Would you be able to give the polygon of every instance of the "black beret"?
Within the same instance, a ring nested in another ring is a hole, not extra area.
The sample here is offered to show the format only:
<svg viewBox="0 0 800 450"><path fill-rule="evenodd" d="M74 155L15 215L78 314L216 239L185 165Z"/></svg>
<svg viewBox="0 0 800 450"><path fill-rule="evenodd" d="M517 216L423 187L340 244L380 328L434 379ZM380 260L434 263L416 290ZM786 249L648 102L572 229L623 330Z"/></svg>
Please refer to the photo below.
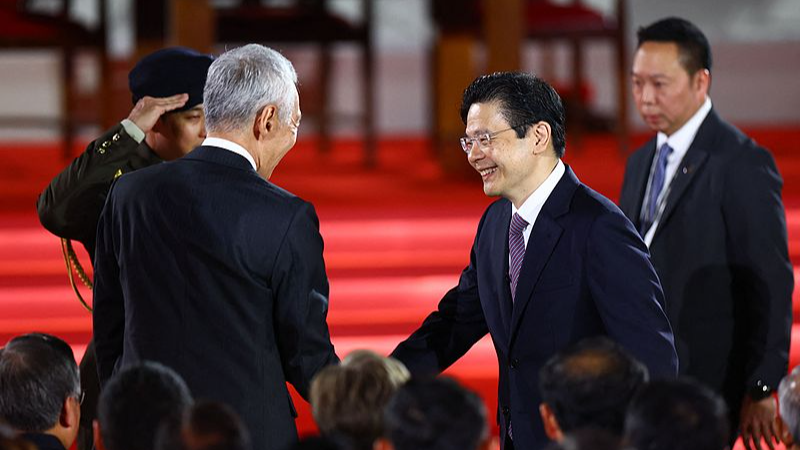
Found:
<svg viewBox="0 0 800 450"><path fill-rule="evenodd" d="M166 97L188 92L189 98L185 105L174 111L182 111L187 110L203 102L203 92L209 67L213 61L213 57L187 48L179 47L171 47L159 50L146 56L139 61L129 74L129 87L132 94L132 100L135 105L143 96L160 97Z"/></svg>

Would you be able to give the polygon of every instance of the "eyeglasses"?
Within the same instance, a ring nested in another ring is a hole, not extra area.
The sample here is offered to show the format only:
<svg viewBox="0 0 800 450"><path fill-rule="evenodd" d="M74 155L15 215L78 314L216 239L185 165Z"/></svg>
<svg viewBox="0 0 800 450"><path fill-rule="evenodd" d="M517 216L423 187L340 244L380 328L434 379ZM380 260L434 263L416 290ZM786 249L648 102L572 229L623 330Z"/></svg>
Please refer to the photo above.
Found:
<svg viewBox="0 0 800 450"><path fill-rule="evenodd" d="M81 390L81 391L79 394L75 394L71 396L76 399L78 401L79 405L82 405L85 397L85 391Z"/></svg>
<svg viewBox="0 0 800 450"><path fill-rule="evenodd" d="M486 133L477 136L473 138L465 137L460 138L461 149L468 155L477 142L479 149L483 151L488 150L491 146L492 139L501 133L515 129L521 126L525 126L529 124L522 124L494 132Z"/></svg>
<svg viewBox="0 0 800 450"><path fill-rule="evenodd" d="M299 129L301 118L302 117L298 117L296 121L293 116L291 117L290 118L290 122L291 124L296 130Z"/></svg>

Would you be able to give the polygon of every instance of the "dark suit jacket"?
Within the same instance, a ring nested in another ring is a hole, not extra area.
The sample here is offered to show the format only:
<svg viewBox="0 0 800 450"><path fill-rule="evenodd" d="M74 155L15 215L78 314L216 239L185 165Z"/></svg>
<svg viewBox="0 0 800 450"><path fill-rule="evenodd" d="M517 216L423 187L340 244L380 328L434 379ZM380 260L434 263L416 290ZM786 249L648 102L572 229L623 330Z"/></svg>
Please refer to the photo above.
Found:
<svg viewBox="0 0 800 450"><path fill-rule="evenodd" d="M38 450L65 450L63 445L58 438L52 435L43 433L23 433L21 437L31 443L35 444Z"/></svg>
<svg viewBox="0 0 800 450"><path fill-rule="evenodd" d="M787 234L781 195L782 181L771 155L738 130L722 120L712 109L700 127L694 140L680 165L667 198L665 209L650 247L653 262L665 292L666 310L674 329L682 373L693 376L724 395L736 425L742 396L746 389L761 382L775 388L787 370L791 323L792 268L788 258ZM641 208L655 147L655 138L629 157L620 200L621 208L638 228Z"/></svg>
<svg viewBox="0 0 800 450"><path fill-rule="evenodd" d="M664 376L677 374L677 361L670 326L661 306L663 295L645 246L630 223L614 204L578 181L569 166L546 202L533 227L526 250L517 289L516 302L512 305L508 275L508 232L511 216L511 203L503 198L490 205L481 219L471 253L469 266L462 272L458 286L447 293L437 308L410 337L398 346L393 355L405 363L413 373L434 373L446 369L488 331L491 335L499 362L499 393L498 420L504 437L507 420L511 419L515 449L538 449L547 443L538 411L541 398L538 388L539 369L559 350L588 336L607 335L619 342L649 367L653 376Z"/></svg>
<svg viewBox="0 0 800 450"><path fill-rule="evenodd" d="M95 265L94 327L98 370L103 384L119 369L145 359L164 363L181 374L196 397L225 401L241 414L250 431L256 450L287 448L296 438L293 407L285 382L289 381L306 398L311 378L325 365L337 362L327 326L328 285L322 253L323 243L312 205L260 178L243 156L215 147L200 147L179 160L143 169L120 178L113 186L100 220Z"/></svg>

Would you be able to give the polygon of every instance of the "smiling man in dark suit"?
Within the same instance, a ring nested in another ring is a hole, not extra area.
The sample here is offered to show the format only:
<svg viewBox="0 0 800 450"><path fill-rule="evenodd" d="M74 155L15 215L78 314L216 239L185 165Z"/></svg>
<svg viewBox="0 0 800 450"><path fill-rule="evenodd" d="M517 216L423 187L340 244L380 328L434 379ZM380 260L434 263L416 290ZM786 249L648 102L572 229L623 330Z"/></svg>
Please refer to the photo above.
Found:
<svg viewBox="0 0 800 450"><path fill-rule="evenodd" d="M461 274L459 284L445 295L438 307L413 334L392 353L415 374L440 372L453 363L489 331L500 364L498 416L504 448L537 449L547 444L538 409L542 399L538 389L539 368L559 350L588 336L607 335L621 344L649 368L654 377L677 374L677 360L670 326L662 308L663 297L657 276L649 260L647 249L629 221L613 203L584 185L561 159L565 150L564 110L556 90L540 79L525 73L497 73L476 79L464 92L461 110L467 136L460 141L471 165L480 173L486 195L503 197L489 206L479 223L468 266Z"/></svg>
<svg viewBox="0 0 800 450"><path fill-rule="evenodd" d="M648 245L665 294L667 312L674 329L682 374L690 375L722 395L727 402L734 433L740 420L745 445L759 447L760 438L777 441L776 408L772 393L787 370L792 317L791 306L793 275L788 256L787 233L781 194L782 180L771 154L718 115L708 96L711 80L711 49L705 36L694 24L680 18L668 18L638 30L639 43L632 67L633 92L637 107L646 124L658 134L629 158L620 199L621 208L639 230Z"/></svg>
<svg viewBox="0 0 800 450"><path fill-rule="evenodd" d="M163 363L180 374L196 397L228 403L240 414L250 430L255 450L285 449L296 440L295 411L285 383L289 381L306 399L312 377L323 367L337 361L327 328L328 288L317 217L312 205L267 181L280 160L295 144L300 118L296 73L291 63L277 52L259 45L250 45L226 52L211 64L203 95L208 136L200 147L178 160L145 168L119 178L112 188L99 222L95 260L94 325L98 371L103 384L116 371L145 359Z"/></svg>

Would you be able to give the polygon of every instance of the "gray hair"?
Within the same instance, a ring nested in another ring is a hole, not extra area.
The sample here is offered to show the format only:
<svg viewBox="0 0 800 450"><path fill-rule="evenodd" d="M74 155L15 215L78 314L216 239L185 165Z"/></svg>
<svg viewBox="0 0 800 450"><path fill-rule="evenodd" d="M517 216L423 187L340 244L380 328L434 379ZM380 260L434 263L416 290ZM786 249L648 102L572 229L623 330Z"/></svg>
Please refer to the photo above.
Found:
<svg viewBox="0 0 800 450"><path fill-rule="evenodd" d="M41 433L55 426L58 421L64 402L68 397L80 398L81 392L78 368L71 349L67 343L54 336L37 333L32 333L14 338L0 352L0 417L17 430L29 433Z"/></svg>
<svg viewBox="0 0 800 450"><path fill-rule="evenodd" d="M269 104L277 104L279 118L285 122L290 122L294 97L292 88L297 82L297 74L291 62L277 51L258 44L250 44L229 51L218 57L210 66L203 94L206 127L209 132L235 132L249 126L249 123L262 108Z"/></svg>
<svg viewBox="0 0 800 450"><path fill-rule="evenodd" d="M778 390L780 410L780 415L796 442L800 437L800 366L797 366L787 375L781 380Z"/></svg>

